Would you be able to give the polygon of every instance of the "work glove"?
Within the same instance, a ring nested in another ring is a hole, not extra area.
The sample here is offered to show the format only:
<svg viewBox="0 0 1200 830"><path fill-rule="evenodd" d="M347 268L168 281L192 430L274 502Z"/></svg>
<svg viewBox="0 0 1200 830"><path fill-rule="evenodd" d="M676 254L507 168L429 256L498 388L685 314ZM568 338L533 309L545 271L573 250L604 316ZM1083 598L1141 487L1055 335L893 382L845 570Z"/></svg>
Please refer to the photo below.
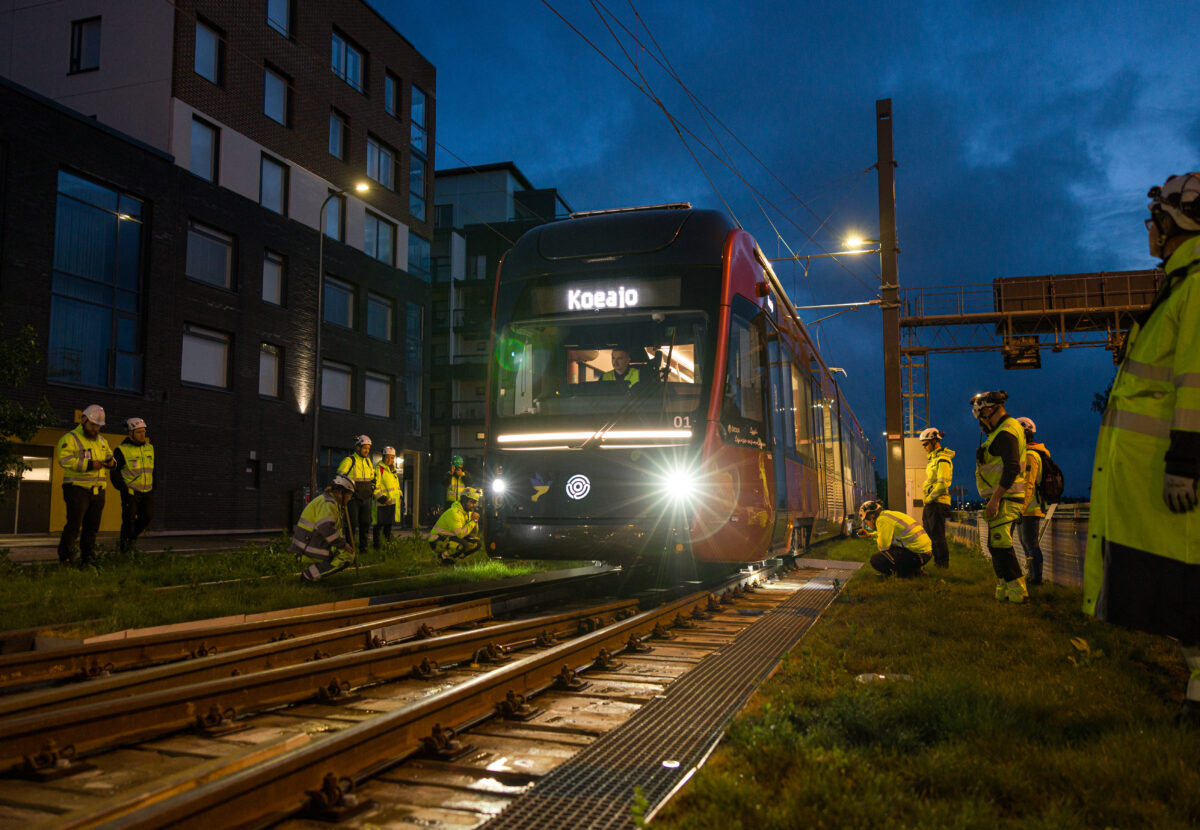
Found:
<svg viewBox="0 0 1200 830"><path fill-rule="evenodd" d="M1167 473L1164 477L1163 499L1172 513L1182 513L1189 512L1197 506L1197 478L1174 475Z"/></svg>

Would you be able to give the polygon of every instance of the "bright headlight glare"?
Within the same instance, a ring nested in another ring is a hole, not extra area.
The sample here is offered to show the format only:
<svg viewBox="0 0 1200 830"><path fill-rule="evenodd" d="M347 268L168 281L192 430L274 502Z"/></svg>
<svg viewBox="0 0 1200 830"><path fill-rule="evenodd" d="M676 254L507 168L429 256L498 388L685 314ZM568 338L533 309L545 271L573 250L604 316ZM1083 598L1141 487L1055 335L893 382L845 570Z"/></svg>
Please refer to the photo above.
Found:
<svg viewBox="0 0 1200 830"><path fill-rule="evenodd" d="M676 501L685 501L696 495L697 487L694 475L688 470L679 467L668 474L664 478L664 485L670 498Z"/></svg>
<svg viewBox="0 0 1200 830"><path fill-rule="evenodd" d="M497 478L493 480L491 489L492 489L493 494L498 495L505 494L507 486L505 480L501 478Z"/></svg>

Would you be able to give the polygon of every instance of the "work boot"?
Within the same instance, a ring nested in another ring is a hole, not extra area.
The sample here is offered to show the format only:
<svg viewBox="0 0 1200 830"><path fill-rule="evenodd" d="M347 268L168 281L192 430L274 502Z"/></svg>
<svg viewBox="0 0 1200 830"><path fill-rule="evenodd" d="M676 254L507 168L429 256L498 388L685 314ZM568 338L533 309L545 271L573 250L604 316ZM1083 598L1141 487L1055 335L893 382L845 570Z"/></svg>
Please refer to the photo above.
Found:
<svg viewBox="0 0 1200 830"><path fill-rule="evenodd" d="M995 599L998 601L1002 601L1006 600L1007 588L1006 582L1002 579L998 579L995 591Z"/></svg>
<svg viewBox="0 0 1200 830"><path fill-rule="evenodd" d="M1028 598L1028 593L1024 577L1018 577L1017 579L1008 581L1005 585L1005 590L1007 600L1014 603L1024 603Z"/></svg>

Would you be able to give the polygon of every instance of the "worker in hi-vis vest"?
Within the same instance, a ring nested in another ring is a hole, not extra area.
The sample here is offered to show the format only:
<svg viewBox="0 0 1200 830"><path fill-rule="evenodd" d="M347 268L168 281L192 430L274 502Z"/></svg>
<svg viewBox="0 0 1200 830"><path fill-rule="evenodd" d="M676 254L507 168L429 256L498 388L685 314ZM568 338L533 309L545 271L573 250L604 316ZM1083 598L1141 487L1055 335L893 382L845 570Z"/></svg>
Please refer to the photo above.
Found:
<svg viewBox="0 0 1200 830"><path fill-rule="evenodd" d="M956 452L942 446L943 433L939 429L931 427L920 433L919 440L927 454L926 480L923 486L923 507L921 523L930 538L935 567L946 568L949 564L949 551L945 528L951 509L951 500L949 492L953 477L953 458Z"/></svg>
<svg viewBox="0 0 1200 830"><path fill-rule="evenodd" d="M152 515L152 496L155 480L155 450L147 435L147 424L142 418L134 417L126 421L127 438L113 450L115 465L110 472L111 481L121 496L122 518L120 537L120 549L127 552L133 547L137 539L150 523Z"/></svg>
<svg viewBox="0 0 1200 830"><path fill-rule="evenodd" d="M354 563L354 548L346 534L345 508L355 492L355 484L344 474L335 474L329 487L306 505L293 531L290 550L306 565L300 575L305 581L316 582L345 568Z"/></svg>
<svg viewBox="0 0 1200 830"><path fill-rule="evenodd" d="M997 581L995 598L1023 604L1028 598L1024 575L1014 550L1013 532L1022 514L1025 492L1023 469L1026 448L1023 428L1004 410L1008 395L1004 390L976 394L971 400L972 410L985 436L977 451L976 482L979 494L986 500L985 514L988 530L988 547Z"/></svg>
<svg viewBox="0 0 1200 830"><path fill-rule="evenodd" d="M1178 639L1191 676L1179 718L1200 725L1200 511L1196 511L1200 460L1200 171L1169 177L1162 186L1151 188L1147 227L1150 255L1161 259L1165 279L1149 308L1140 314L1128 332L1102 420L1095 455L1084 577L1083 610L1103 620Z"/></svg>
<svg viewBox="0 0 1200 830"><path fill-rule="evenodd" d="M922 568L932 557L932 547L930 538L923 528L915 519L900 511L884 510L880 502L872 500L864 503L859 510L859 516L864 528L875 536L879 552L871 557L870 563L877 571L886 576L894 574L902 579L923 574Z"/></svg>
<svg viewBox="0 0 1200 830"><path fill-rule="evenodd" d="M99 434L106 421L105 411L100 405L90 405L82 411L81 420L77 427L63 435L57 443L55 454L56 461L63 470L63 494L66 507L66 520L58 544L58 557L61 564L73 564L75 559L77 541L79 546L81 564L87 566L95 561L95 541L104 508L108 472L115 464L112 453L105 439Z"/></svg>

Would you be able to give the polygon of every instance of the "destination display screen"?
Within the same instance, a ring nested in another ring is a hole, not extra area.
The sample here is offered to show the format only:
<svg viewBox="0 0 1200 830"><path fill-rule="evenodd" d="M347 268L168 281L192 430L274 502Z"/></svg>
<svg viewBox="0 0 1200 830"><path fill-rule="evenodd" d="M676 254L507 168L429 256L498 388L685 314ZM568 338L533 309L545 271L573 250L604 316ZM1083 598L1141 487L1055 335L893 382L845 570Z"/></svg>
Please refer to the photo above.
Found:
<svg viewBox="0 0 1200 830"><path fill-rule="evenodd" d="M568 282L531 288L529 312L535 316L568 313L584 313L616 310L635 310L645 308L679 307L681 294L681 279L677 277L660 279L614 278L610 279Z"/></svg>

